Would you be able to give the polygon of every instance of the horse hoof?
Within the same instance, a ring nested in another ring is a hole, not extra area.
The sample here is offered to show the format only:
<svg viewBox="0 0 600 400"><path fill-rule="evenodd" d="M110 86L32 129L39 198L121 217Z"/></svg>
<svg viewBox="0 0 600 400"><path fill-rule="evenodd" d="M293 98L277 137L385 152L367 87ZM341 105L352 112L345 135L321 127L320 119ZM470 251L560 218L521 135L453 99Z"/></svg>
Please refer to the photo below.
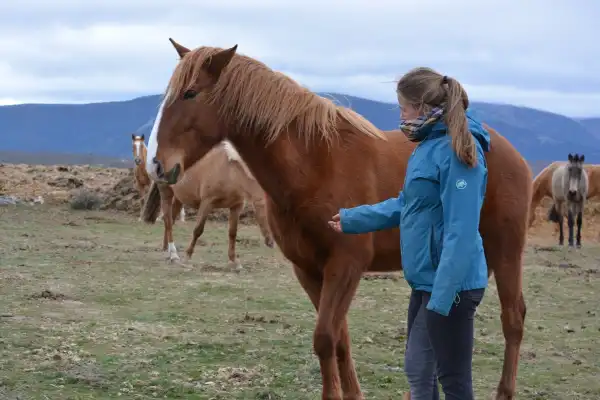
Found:
<svg viewBox="0 0 600 400"><path fill-rule="evenodd" d="M272 248L274 247L274 240L271 238L267 238L264 243L267 247Z"/></svg>
<svg viewBox="0 0 600 400"><path fill-rule="evenodd" d="M241 263L238 261L231 261L227 264L229 268L235 270L233 271L239 272L243 270Z"/></svg>

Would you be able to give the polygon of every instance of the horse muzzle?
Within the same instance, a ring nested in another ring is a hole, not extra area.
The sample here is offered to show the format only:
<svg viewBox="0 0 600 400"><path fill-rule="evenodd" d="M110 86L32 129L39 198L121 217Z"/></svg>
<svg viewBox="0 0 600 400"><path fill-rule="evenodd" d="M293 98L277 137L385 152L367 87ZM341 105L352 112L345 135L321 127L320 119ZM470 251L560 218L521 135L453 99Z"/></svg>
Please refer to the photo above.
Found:
<svg viewBox="0 0 600 400"><path fill-rule="evenodd" d="M142 160L140 158L136 157L135 159L134 157L134 161L135 165L139 166L141 164Z"/></svg>
<svg viewBox="0 0 600 400"><path fill-rule="evenodd" d="M162 183L170 185L176 184L179 178L181 171L181 165L178 163L172 168L168 171L165 171L164 167L160 161L153 157L154 170L158 183Z"/></svg>

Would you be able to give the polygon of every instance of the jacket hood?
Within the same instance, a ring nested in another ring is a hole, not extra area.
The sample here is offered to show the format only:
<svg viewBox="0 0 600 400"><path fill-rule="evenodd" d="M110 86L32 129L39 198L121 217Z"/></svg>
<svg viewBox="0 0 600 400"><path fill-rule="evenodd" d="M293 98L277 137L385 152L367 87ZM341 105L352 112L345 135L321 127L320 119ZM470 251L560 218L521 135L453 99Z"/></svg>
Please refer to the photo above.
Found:
<svg viewBox="0 0 600 400"><path fill-rule="evenodd" d="M482 148L485 152L489 152L491 143L491 138L488 132L479 121L474 118L469 109L466 112L469 130L472 134L477 140L480 144ZM447 127L444 121L439 121L431 127L430 132L426 134L427 138L431 138L438 137L447 133Z"/></svg>

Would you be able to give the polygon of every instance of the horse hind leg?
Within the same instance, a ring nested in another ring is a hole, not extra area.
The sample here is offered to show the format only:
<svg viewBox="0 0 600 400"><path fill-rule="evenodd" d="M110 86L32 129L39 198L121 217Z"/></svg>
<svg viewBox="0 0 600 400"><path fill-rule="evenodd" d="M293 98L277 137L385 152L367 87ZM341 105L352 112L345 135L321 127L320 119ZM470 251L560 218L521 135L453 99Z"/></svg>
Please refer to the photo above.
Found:
<svg viewBox="0 0 600 400"><path fill-rule="evenodd" d="M494 272L501 308L501 318L503 334L505 339L505 346L503 368L501 378L497 388L496 400L510 400L515 398L516 382L521 343L523 338L526 310L526 306L522 290L522 253L524 242L520 245L509 248L505 246L501 249L492 250L487 260Z"/></svg>
<svg viewBox="0 0 600 400"><path fill-rule="evenodd" d="M255 217L260 230L262 235L264 239L264 243L267 247L272 248L274 247L274 240L268 224L268 221L266 213L266 205L264 199L259 199L254 201L253 205L255 213Z"/></svg>
<svg viewBox="0 0 600 400"><path fill-rule="evenodd" d="M234 269L238 271L242 269L242 266L240 262L236 257L236 243L239 220L241 212L243 208L243 202L230 208L229 218L229 222L228 237L229 238L228 249L229 267Z"/></svg>

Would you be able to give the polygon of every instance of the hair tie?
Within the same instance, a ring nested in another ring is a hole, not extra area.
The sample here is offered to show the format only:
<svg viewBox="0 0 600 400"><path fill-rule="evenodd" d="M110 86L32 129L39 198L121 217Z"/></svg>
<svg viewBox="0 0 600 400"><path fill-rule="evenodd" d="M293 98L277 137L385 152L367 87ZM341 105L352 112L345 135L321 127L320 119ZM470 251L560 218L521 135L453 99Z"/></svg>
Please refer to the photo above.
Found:
<svg viewBox="0 0 600 400"><path fill-rule="evenodd" d="M448 82L448 77L444 75L442 79L442 84L447 84Z"/></svg>

